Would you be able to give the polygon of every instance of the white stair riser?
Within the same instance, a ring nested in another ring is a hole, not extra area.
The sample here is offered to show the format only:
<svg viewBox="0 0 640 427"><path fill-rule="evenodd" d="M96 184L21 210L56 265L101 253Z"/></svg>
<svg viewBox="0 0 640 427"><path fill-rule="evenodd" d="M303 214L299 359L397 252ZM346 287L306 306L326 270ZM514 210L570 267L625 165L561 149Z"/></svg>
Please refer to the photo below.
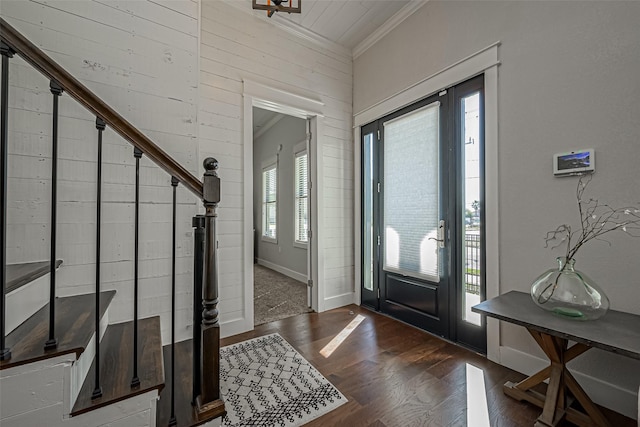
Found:
<svg viewBox="0 0 640 427"><path fill-rule="evenodd" d="M73 365L70 371L70 380L66 383L70 385L70 392L64 395L70 397L65 404L65 415L69 414L75 403L83 385L95 356L95 332L94 332L85 350ZM109 324L109 309L108 307L100 321L100 341L103 337Z"/></svg>
<svg viewBox="0 0 640 427"><path fill-rule="evenodd" d="M15 290L6 295L6 335L10 333L26 320L48 303L50 283L49 274L46 274Z"/></svg>
<svg viewBox="0 0 640 427"><path fill-rule="evenodd" d="M116 427L139 427L156 426L150 422L155 416L158 392L154 390L74 417L68 418L63 416L63 402L8 418L2 418L1 426L5 427L44 426L51 427L99 427L103 426Z"/></svg>
<svg viewBox="0 0 640 427"><path fill-rule="evenodd" d="M68 376L75 358L75 354L69 354L4 370L0 372L0 413L0 424L4 427L6 419L18 416L62 403L65 398L65 391L64 380Z"/></svg>

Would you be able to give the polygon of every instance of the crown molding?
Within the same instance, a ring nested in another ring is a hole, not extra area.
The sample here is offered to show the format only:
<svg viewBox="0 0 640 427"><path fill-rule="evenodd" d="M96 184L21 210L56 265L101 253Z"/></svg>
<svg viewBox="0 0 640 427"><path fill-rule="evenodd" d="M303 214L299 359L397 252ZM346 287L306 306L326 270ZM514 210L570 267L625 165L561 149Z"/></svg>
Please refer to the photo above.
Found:
<svg viewBox="0 0 640 427"><path fill-rule="evenodd" d="M334 53L344 57L350 60L352 59L352 52L347 48L324 37L293 22L278 16L278 13L274 14L272 18L268 18L265 14L255 14L251 6L251 2L232 0L224 2L227 4L254 17L270 23L287 32L302 39L312 42L317 45Z"/></svg>
<svg viewBox="0 0 640 427"><path fill-rule="evenodd" d="M351 59L352 53L349 49L322 36L310 30L305 28L294 22L285 19L275 14L275 20L271 19L277 26L290 33L299 37L315 43L318 45L335 53L346 57L346 58Z"/></svg>
<svg viewBox="0 0 640 427"><path fill-rule="evenodd" d="M385 22L366 38L353 48L352 52L352 56L354 60L361 55L410 16L418 10L428 2L428 0L412 0Z"/></svg>

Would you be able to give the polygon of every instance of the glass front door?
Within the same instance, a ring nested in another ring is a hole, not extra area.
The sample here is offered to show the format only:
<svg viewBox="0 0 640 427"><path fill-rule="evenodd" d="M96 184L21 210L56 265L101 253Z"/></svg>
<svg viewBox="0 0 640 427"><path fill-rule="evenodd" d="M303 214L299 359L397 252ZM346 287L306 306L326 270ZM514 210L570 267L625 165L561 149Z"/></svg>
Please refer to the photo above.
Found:
<svg viewBox="0 0 640 427"><path fill-rule="evenodd" d="M482 160L482 91L466 83L430 97L385 117L362 128L362 280L362 303L434 333L484 351L486 347L482 320L469 309L484 296ZM470 82L483 82L481 77ZM481 336L482 342L477 342L476 336ZM475 340L468 340L467 333Z"/></svg>
<svg viewBox="0 0 640 427"><path fill-rule="evenodd" d="M446 110L446 99L442 103L437 95L423 102L415 108L409 108L381 121L382 134L381 147L381 181L379 219L381 231L381 260L379 276L381 310L410 323L442 335L447 328L448 274L448 250L446 241L448 192L441 190L447 185L442 175L446 169L447 153L442 146L446 136L447 116L440 110Z"/></svg>

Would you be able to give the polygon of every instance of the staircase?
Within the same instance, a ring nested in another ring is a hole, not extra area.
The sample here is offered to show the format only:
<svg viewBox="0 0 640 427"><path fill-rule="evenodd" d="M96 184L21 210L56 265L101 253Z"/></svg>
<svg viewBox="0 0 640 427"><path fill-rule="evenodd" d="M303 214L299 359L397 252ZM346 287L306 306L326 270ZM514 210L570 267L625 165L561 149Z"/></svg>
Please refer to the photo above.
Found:
<svg viewBox="0 0 640 427"><path fill-rule="evenodd" d="M1 233L2 246L0 334L0 422L1 426L170 426L219 425L226 409L220 395L219 372L219 345L216 209L220 199L220 180L217 173L218 162L210 157L204 161L205 171L202 182L0 17L2 73L0 128L1 164ZM51 236L48 260L31 260L25 263L7 264L7 194L9 146L9 62L16 54L48 79L53 104L51 145L52 177L50 224ZM56 256L58 126L59 98L69 96L96 117L95 125L97 149L95 265L94 292L61 297L57 283L59 270L65 268L64 262ZM101 289L101 245L102 155L103 131L111 129L132 146L135 162L134 269L132 290L133 306L132 320L111 324L109 314L117 291ZM139 208L140 160L144 155L171 177L172 211L171 325L162 325L160 315L139 317L139 226L141 221ZM194 265L192 339L176 343L176 223L188 220L194 229L193 258ZM206 213L187 219L177 217L177 192L180 185L203 203ZM171 341L163 346L161 329L171 328Z"/></svg>

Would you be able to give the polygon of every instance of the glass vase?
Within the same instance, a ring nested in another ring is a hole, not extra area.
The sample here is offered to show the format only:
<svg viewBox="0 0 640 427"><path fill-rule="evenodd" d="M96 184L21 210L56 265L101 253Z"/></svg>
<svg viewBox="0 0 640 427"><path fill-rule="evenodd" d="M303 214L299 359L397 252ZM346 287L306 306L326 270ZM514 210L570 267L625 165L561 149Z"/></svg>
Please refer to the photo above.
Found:
<svg viewBox="0 0 640 427"><path fill-rule="evenodd" d="M607 311L609 307L609 300L600 287L588 276L574 268L575 260L571 259L567 260L563 257L557 257L558 268L550 269L538 277L531 286L531 295L534 302L541 308L562 316L577 320L593 320L602 317Z"/></svg>

